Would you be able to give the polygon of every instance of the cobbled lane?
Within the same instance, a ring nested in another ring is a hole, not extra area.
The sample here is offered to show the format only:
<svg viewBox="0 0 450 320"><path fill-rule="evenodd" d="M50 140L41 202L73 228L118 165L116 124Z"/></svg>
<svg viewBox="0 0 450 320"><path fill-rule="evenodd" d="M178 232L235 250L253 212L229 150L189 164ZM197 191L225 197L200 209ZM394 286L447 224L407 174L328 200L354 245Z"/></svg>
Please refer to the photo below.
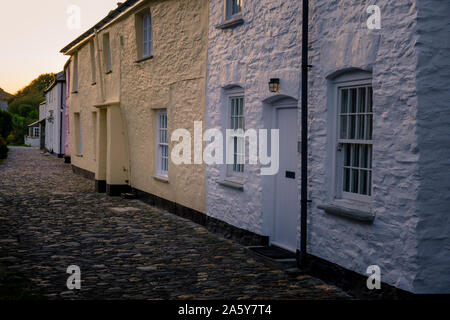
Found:
<svg viewBox="0 0 450 320"><path fill-rule="evenodd" d="M279 265L256 255L246 248L208 232L204 227L137 200L127 200L94 193L94 182L73 174L70 166L61 159L41 154L38 149L11 147L8 158L0 166L0 263L8 262L8 268L26 273L35 285L37 292L51 299L292 299L339 299L347 297L342 291L308 275L288 276ZM69 265L78 265L81 270L81 290L69 291L65 283L69 276L66 272Z"/></svg>

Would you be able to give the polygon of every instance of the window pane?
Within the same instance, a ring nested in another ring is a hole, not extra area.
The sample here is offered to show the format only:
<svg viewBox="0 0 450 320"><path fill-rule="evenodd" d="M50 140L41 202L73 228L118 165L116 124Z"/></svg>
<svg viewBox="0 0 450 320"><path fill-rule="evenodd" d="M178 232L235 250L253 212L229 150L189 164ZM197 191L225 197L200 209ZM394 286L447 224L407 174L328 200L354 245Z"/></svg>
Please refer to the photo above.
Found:
<svg viewBox="0 0 450 320"><path fill-rule="evenodd" d="M346 115L341 115L340 118L341 118L340 127L340 138L343 139L347 139L347 122L348 116Z"/></svg>
<svg viewBox="0 0 450 320"><path fill-rule="evenodd" d="M361 168L368 168L368 166L369 146L367 145L362 145L361 148Z"/></svg>
<svg viewBox="0 0 450 320"><path fill-rule="evenodd" d="M373 123L373 115L367 115L367 140L372 140Z"/></svg>
<svg viewBox="0 0 450 320"><path fill-rule="evenodd" d="M367 112L373 112L373 90L371 86L369 87L368 88L368 105Z"/></svg>
<svg viewBox="0 0 450 320"><path fill-rule="evenodd" d="M351 145L349 144L344 144L344 166L345 166L349 167L351 164L350 160L351 158Z"/></svg>
<svg viewBox="0 0 450 320"><path fill-rule="evenodd" d="M358 193L358 188L359 174L359 170L355 169L351 169L351 176L352 174L351 181L351 192L354 193Z"/></svg>
<svg viewBox="0 0 450 320"><path fill-rule="evenodd" d="M361 170L361 184L360 188L361 194L366 195L368 194L368 171L364 170Z"/></svg>
<svg viewBox="0 0 450 320"><path fill-rule="evenodd" d="M346 168L344 168L343 187L344 185L343 191L346 192L350 192L350 169Z"/></svg>
<svg viewBox="0 0 450 320"><path fill-rule="evenodd" d="M372 173L370 170L368 173L368 195L371 196L371 192L372 184L371 185L372 179Z"/></svg>
<svg viewBox="0 0 450 320"><path fill-rule="evenodd" d="M353 144L352 147L352 167L359 167L359 160L360 152L359 145Z"/></svg>
<svg viewBox="0 0 450 320"><path fill-rule="evenodd" d="M356 123L356 116L354 115L350 115L349 118L349 126L348 139L355 139Z"/></svg>
<svg viewBox="0 0 450 320"><path fill-rule="evenodd" d="M366 105L365 107L366 101L366 89L365 87L363 88L358 88L358 110L356 110L360 113L364 113L366 109Z"/></svg>
<svg viewBox="0 0 450 320"><path fill-rule="evenodd" d="M365 116L363 115L358 115L358 126L357 139L363 140L364 139L365 131Z"/></svg>
<svg viewBox="0 0 450 320"><path fill-rule="evenodd" d="M357 90L356 88L352 88L351 90L350 88L350 101L349 106L350 104L349 112L352 113L356 113L357 94Z"/></svg>
<svg viewBox="0 0 450 320"><path fill-rule="evenodd" d="M341 92L341 113L347 113L348 95L348 90L346 89L342 89Z"/></svg>

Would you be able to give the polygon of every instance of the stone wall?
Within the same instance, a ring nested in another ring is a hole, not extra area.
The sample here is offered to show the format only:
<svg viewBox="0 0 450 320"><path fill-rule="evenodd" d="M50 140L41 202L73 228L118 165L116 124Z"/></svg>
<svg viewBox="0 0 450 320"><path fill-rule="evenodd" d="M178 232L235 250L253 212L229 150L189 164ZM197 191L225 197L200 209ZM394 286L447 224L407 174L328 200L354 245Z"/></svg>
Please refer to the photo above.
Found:
<svg viewBox="0 0 450 320"><path fill-rule="evenodd" d="M96 172L95 138L94 133L93 113L98 111L93 105L101 102L100 80L99 76L105 76L97 71L97 82L94 86L92 82L91 59L89 42L87 42L80 47L77 51L78 59L78 90L74 91L74 83L73 79L75 63L74 62L74 56L71 57L70 70L70 86L68 90L70 94L67 101L69 108L69 124L70 130L71 162L75 166L91 172ZM74 113L80 113L81 120L82 144L83 153L81 157L78 153L75 136L76 132L75 133ZM98 70L98 57L96 53L96 69ZM93 38L89 41L96 41Z"/></svg>
<svg viewBox="0 0 450 320"><path fill-rule="evenodd" d="M123 40L121 51L121 106L126 123L130 155L130 179L132 187L201 212L205 212L205 193L204 166L200 164L196 165L174 165L169 158L168 183L162 182L154 178L155 172L156 117L157 109L167 109L169 133L169 141L172 132L177 129L188 129L193 138L194 121L204 121L207 38L208 4L206 0L181 1L172 0L170 1L151 1L138 8L120 23L119 35ZM136 63L137 53L135 30L135 14L146 8L150 7L153 30L153 58ZM175 144L169 142L169 154Z"/></svg>
<svg viewBox="0 0 450 320"><path fill-rule="evenodd" d="M418 139L420 188L418 198L419 220L416 231L419 239L418 252L419 271L414 281L415 291L423 293L450 293L450 220L449 216L450 206L450 70L450 1L428 0L430 1L417 1L418 20L418 39L416 44L417 60L416 64L418 104L417 118L418 126L417 131Z"/></svg>
<svg viewBox="0 0 450 320"><path fill-rule="evenodd" d="M76 157L72 148L72 161L75 166L96 173L96 180L107 180L108 184L128 184L132 187L201 212L205 212L204 165L191 165L175 166L169 161L168 183L155 178L156 110L166 108L168 115L169 139L173 129L184 128L193 133L194 121L204 121L207 36L208 4L206 0L185 1L175 0L166 1L146 1L132 9L112 23L100 30L98 36L101 49L103 36L109 32L112 61L112 72L106 74L99 63L103 63L103 52L99 55L97 43L94 37L97 74L96 85L92 84L89 40L78 49L79 81L78 93L71 93L69 100L71 124L73 129L73 114L80 111L83 135L83 157ZM152 18L153 36L153 58L138 62L136 35L136 15L146 8L150 8ZM99 130L103 125L101 121L107 121L107 140L99 137L98 148L95 142L95 130ZM103 119L103 114L98 112L96 129L91 114L103 108L107 110L107 120ZM72 147L75 141L74 133L71 129ZM104 100L101 91L102 80L104 87ZM169 144L169 153L173 146L173 142ZM106 151L106 159L102 158ZM106 161L108 165L101 165Z"/></svg>
<svg viewBox="0 0 450 320"><path fill-rule="evenodd" d="M418 102L416 86L416 69L418 58L416 50L417 40L417 9L413 0L391 1L376 1L381 10L382 24L381 30L369 30L366 25L368 15L366 11L367 6L375 2L345 1L315 1L311 2L311 62L313 67L310 73L310 165L309 169L311 198L308 239L308 249L310 253L363 275L369 265L380 265L382 281L404 290L415 291L413 284L418 268L418 239L416 232L418 221L418 204L420 180L418 163L419 157L417 122ZM327 137L334 136L329 116L331 110L326 106L329 93L327 76L348 68L358 68L372 72L374 96L373 197L370 208L375 217L374 223L369 225L329 215L318 209L318 205L329 203L333 185L332 143Z"/></svg>
<svg viewBox="0 0 450 320"><path fill-rule="evenodd" d="M246 1L243 10L243 24L229 29L218 29L224 18L224 2L220 0L210 1L207 94L206 104L207 112L207 128L224 129L224 111L223 103L226 99L225 90L228 86L237 85L244 89L245 99L244 115L246 129L254 129L267 128L263 112L265 102L282 97L290 97L298 100L300 88L300 45L301 39L299 33L301 23L300 2L292 0L284 1ZM271 212L265 212L264 205L274 195L266 194L263 189L264 179L260 176L260 165L249 165L245 167L243 191L233 189L218 184L223 169L221 165L206 166L206 206L208 215L240 228L262 235L270 235L271 229L268 220ZM281 78L280 91L276 94L270 93L268 83L271 78Z"/></svg>

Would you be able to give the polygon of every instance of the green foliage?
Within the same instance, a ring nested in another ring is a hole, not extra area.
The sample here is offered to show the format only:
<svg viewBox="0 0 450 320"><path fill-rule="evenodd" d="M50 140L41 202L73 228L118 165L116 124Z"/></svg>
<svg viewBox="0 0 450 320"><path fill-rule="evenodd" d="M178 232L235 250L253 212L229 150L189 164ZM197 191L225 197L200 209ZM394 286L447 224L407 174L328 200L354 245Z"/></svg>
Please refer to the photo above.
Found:
<svg viewBox="0 0 450 320"><path fill-rule="evenodd" d="M28 131L27 125L31 124L39 119L39 106L45 99L44 94L44 90L50 86L55 79L55 74L50 74L42 74L36 79L32 81L29 85L17 92L15 98L9 103L8 110L12 115L12 120L13 128L12 133L8 138L8 143L18 145L24 144L24 135L26 135Z"/></svg>
<svg viewBox="0 0 450 320"><path fill-rule="evenodd" d="M24 136L28 133L28 129L27 125L30 120L26 118L16 114L12 114L12 127L13 125L12 135L8 138L8 142L9 144L20 145L24 143Z"/></svg>
<svg viewBox="0 0 450 320"><path fill-rule="evenodd" d="M50 86L53 82L55 78L55 74L43 74L36 79L32 81L29 85L17 92L16 96L9 104L8 109L10 113L16 114L26 118L30 118L32 120L31 122L38 120L39 106L45 99L43 95L45 89Z"/></svg>
<svg viewBox="0 0 450 320"><path fill-rule="evenodd" d="M2 138L6 139L10 134L13 128L12 119L12 118L11 114L5 111L0 110L0 139Z"/></svg>

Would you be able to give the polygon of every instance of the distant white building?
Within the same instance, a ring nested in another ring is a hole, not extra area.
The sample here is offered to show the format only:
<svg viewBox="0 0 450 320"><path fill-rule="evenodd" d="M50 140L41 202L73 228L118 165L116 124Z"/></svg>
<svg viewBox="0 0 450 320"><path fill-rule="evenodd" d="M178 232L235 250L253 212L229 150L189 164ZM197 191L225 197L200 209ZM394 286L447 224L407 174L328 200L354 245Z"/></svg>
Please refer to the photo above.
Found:
<svg viewBox="0 0 450 320"><path fill-rule="evenodd" d="M45 104L41 104L40 109L40 118L43 137L41 137L41 146L51 153L54 153L61 157L64 155L65 144L63 132L64 132L64 123L63 118L65 94L65 76L64 72L60 72L56 76L55 80L44 92L46 100ZM45 144L42 146L42 141Z"/></svg>
<svg viewBox="0 0 450 320"><path fill-rule="evenodd" d="M26 145L37 148L40 146L40 120L28 125L28 135L24 137L26 138L24 140Z"/></svg>

